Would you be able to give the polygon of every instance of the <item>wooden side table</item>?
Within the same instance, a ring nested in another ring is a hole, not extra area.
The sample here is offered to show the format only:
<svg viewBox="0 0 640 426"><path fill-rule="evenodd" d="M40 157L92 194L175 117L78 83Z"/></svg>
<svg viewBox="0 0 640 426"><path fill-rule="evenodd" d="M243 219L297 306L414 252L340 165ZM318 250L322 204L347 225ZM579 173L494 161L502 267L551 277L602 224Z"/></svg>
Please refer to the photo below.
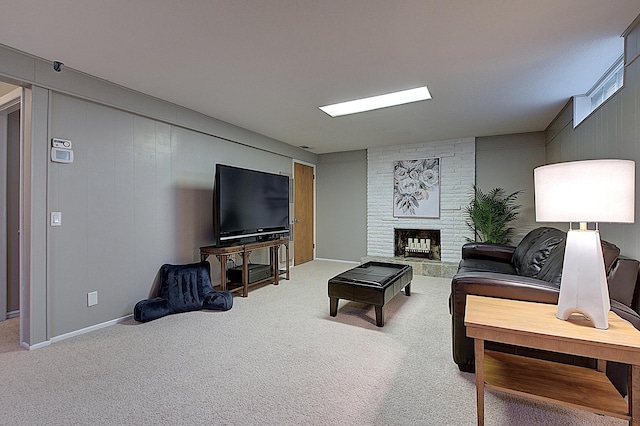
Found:
<svg viewBox="0 0 640 426"><path fill-rule="evenodd" d="M610 416L627 420L630 425L640 425L640 332L613 312L609 312L609 330L595 329L590 322L582 316L574 315L567 321L559 320L555 316L557 306L552 305L469 295L466 302L465 323L468 337L474 338L477 400L477 425L484 425L484 389L488 388ZM597 370L491 351L485 351L484 340L588 357L601 360ZM604 360L616 361L630 365L628 388L628 404L616 390L604 373Z"/></svg>

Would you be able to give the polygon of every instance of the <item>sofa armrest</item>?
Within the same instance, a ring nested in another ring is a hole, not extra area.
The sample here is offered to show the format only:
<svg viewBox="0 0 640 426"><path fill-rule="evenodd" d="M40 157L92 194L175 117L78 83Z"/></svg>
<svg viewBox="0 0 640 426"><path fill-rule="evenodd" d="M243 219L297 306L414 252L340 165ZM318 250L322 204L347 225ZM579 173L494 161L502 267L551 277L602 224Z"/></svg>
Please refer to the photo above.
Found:
<svg viewBox="0 0 640 426"><path fill-rule="evenodd" d="M624 320L628 322L632 325L638 330L640 330L640 315L631 308L621 303L611 299L611 310Z"/></svg>
<svg viewBox="0 0 640 426"><path fill-rule="evenodd" d="M516 248L516 247L507 245L476 242L463 244L462 251L462 259L484 259L504 262L509 264Z"/></svg>
<svg viewBox="0 0 640 426"><path fill-rule="evenodd" d="M475 359L473 339L466 336L466 328L464 324L464 319L467 294L553 304L557 304L559 291L556 285L538 279L513 275L488 272L473 272L471 273L461 273L454 276L451 283L450 310L452 317L452 335L453 357L463 372L465 368L472 368Z"/></svg>
<svg viewBox="0 0 640 426"><path fill-rule="evenodd" d="M625 364L614 362L607 362L607 367L606 374L614 386L623 397L627 395L628 373L628 366ZM621 318L627 321L637 329L640 330L640 315L629 307L615 300L611 300L611 310Z"/></svg>
<svg viewBox="0 0 640 426"><path fill-rule="evenodd" d="M639 264L638 260L622 256L619 256L613 264L608 272L607 279L610 298L618 301L632 308L637 311L640 307L640 292L636 290L637 286L639 269Z"/></svg>

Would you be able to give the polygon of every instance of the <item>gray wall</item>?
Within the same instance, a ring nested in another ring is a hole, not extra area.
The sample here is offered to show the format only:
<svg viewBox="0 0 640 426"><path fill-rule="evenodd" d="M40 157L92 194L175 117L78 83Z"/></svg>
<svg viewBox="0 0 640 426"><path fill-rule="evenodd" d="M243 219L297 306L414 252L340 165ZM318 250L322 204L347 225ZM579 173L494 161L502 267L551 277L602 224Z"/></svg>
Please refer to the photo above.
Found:
<svg viewBox="0 0 640 426"><path fill-rule="evenodd" d="M55 73L49 62L0 45L0 79L29 88L24 105L26 121L24 155L25 189L24 205L27 212L22 230L23 246L29 255L22 272L30 285L23 289L21 308L21 341L35 348L48 340L130 314L135 301L148 296L156 273L162 263L198 260L198 246L211 243L211 198L214 164L220 162L291 175L293 158L315 165L317 155L187 109L66 68L62 73ZM72 165L64 165L48 161L50 139L54 136L73 140L76 159ZM48 224L50 211L62 211L62 228L51 228ZM98 305L88 309L86 299L89 291L98 291Z"/></svg>
<svg viewBox="0 0 640 426"><path fill-rule="evenodd" d="M62 227L48 227L49 278L48 286L50 334L56 336L130 314L136 301L148 297L158 268L164 263L189 263L199 260L199 246L213 244L212 211L212 190L216 163L230 164L270 172L291 175L292 167L291 158L224 141L217 138L60 94L53 93L51 103L51 136L72 140L75 157L73 164L50 163L48 176L49 192L49 211L62 211ZM98 306L87 307L87 292L98 291ZM214 257L210 257L215 277L219 267Z"/></svg>
<svg viewBox="0 0 640 426"><path fill-rule="evenodd" d="M640 51L640 30L636 27L629 35L626 40L624 87L574 129L572 118L572 105L571 101L547 128L547 162L552 163L575 160L609 158L631 159L636 161L636 188L640 188L640 180L638 180L638 169L640 162L640 59L638 55ZM640 259L640 223L637 218L640 205L640 197L636 194L636 224L600 224L602 238L613 242L621 248L622 254Z"/></svg>
<svg viewBox="0 0 640 426"><path fill-rule="evenodd" d="M367 231L366 216L367 160L366 151L353 151L319 155L317 167L317 257L340 260L360 261L366 254L366 237ZM524 190L517 200L522 206L520 219L513 225L517 230L512 242L517 243L530 230L540 225L535 222L534 205L533 168L545 164L545 132L540 132L527 133L476 138L476 183L484 192L496 187L502 187L510 193L519 190Z"/></svg>
<svg viewBox="0 0 640 426"><path fill-rule="evenodd" d="M518 197L517 203L522 206L520 217L513 225L516 230L511 242L517 244L528 231L540 225L535 222L534 199L533 168L545 164L545 132L535 132L530 133L516 134L476 138L476 185L485 193L496 187L504 188L506 193L509 194L519 190L523 191Z"/></svg>
<svg viewBox="0 0 640 426"><path fill-rule="evenodd" d="M367 208L367 156L365 150L319 155L316 171L318 178L316 183L317 215L316 256L320 258L351 261L359 262L362 257L366 256Z"/></svg>

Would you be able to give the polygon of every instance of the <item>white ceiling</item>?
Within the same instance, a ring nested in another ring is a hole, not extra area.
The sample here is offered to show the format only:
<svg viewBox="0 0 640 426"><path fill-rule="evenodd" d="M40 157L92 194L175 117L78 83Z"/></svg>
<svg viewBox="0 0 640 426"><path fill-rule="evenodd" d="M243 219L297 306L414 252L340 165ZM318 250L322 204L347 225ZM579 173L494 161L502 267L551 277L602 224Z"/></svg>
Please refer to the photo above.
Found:
<svg viewBox="0 0 640 426"><path fill-rule="evenodd" d="M585 93L622 52L622 34L640 12L640 0L164 0L22 0L3 3L0 18L0 43L52 61L59 60L69 67L175 103L296 146L307 145L316 154L472 136L481 136L544 130L572 95ZM427 84L434 98L428 101L333 119L316 108L323 105Z"/></svg>
<svg viewBox="0 0 640 426"><path fill-rule="evenodd" d="M5 83L0 81L0 97L6 94L7 94L17 88L16 87L16 86L11 84Z"/></svg>

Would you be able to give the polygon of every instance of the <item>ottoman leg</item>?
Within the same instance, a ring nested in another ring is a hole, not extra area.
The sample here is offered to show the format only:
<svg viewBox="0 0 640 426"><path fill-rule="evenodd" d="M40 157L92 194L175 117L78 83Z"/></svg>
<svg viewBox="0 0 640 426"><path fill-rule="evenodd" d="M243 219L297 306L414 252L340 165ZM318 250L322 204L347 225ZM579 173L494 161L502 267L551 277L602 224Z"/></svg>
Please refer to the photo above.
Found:
<svg viewBox="0 0 640 426"><path fill-rule="evenodd" d="M330 316L335 317L337 314L337 310L338 306L339 298L331 297L330 298Z"/></svg>
<svg viewBox="0 0 640 426"><path fill-rule="evenodd" d="M375 306L376 320L376 324L379 328L384 326L384 321L383 306L379 306L377 305Z"/></svg>
<svg viewBox="0 0 640 426"><path fill-rule="evenodd" d="M411 289L411 282L410 282L405 286L404 291L405 289L405 294L406 296L410 296L411 294L410 287Z"/></svg>

